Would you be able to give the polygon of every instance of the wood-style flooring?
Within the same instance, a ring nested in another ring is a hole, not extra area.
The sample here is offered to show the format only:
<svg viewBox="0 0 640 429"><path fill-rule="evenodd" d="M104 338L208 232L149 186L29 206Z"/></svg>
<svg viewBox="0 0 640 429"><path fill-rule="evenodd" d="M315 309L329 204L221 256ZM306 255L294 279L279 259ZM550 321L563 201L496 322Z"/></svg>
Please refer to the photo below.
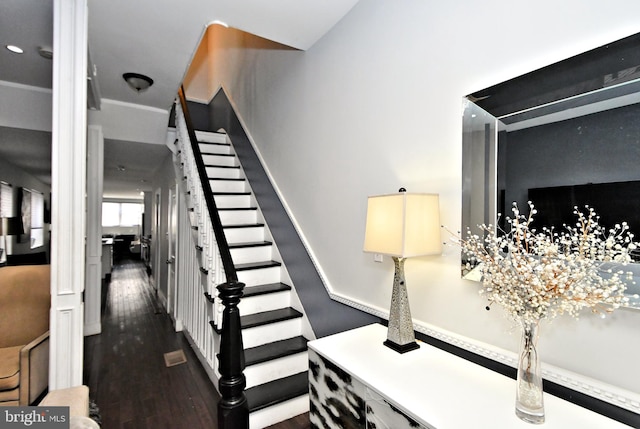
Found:
<svg viewBox="0 0 640 429"><path fill-rule="evenodd" d="M84 382L90 387L90 396L99 408L103 429L216 429L218 394L183 334L174 332L171 320L164 309L159 305L155 291L149 281L144 265L140 261L122 260L114 267L108 287L102 318L102 334L85 337ZM306 429L310 427L308 413L270 427L269 429ZM165 367L164 354L182 348L187 358L186 363L170 367Z"/></svg>

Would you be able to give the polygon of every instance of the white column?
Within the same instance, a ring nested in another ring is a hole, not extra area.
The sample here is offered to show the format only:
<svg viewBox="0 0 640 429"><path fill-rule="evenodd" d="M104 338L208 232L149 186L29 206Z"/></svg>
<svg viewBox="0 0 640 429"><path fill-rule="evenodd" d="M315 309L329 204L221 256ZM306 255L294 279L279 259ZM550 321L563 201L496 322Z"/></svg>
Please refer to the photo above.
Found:
<svg viewBox="0 0 640 429"><path fill-rule="evenodd" d="M83 312L82 293L84 289L85 274L85 202L86 180L86 130L87 12L87 0L54 0L53 69L52 136L52 213L51 290L50 361L49 390L82 385L83 353Z"/></svg>
<svg viewBox="0 0 640 429"><path fill-rule="evenodd" d="M102 127L98 125L89 125L87 136L87 213L86 276L84 331L84 336L99 334L101 330L101 297L102 275L102 250L101 229L104 159L104 141Z"/></svg>

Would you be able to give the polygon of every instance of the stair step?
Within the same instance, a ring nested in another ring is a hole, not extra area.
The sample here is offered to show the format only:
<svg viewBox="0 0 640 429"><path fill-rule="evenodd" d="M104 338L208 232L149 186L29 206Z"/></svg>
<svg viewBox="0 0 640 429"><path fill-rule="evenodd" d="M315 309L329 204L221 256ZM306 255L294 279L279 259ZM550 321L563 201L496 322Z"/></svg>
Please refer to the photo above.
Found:
<svg viewBox="0 0 640 429"><path fill-rule="evenodd" d="M235 224L223 225L224 230L225 229L244 228L251 228L264 227L264 223L251 223L247 224Z"/></svg>
<svg viewBox="0 0 640 429"><path fill-rule="evenodd" d="M206 171L207 177L226 178L240 178L240 166L232 167L223 167L207 166Z"/></svg>
<svg viewBox="0 0 640 429"><path fill-rule="evenodd" d="M302 372L297 374L247 389L245 393L248 403L249 411L252 412L304 395L308 393L308 376L307 372Z"/></svg>
<svg viewBox="0 0 640 429"><path fill-rule="evenodd" d="M223 153L216 153L214 154L207 154L209 155L202 154L202 159L205 165L209 166L213 165L218 166L237 166L237 159L235 154Z"/></svg>
<svg viewBox="0 0 640 429"><path fill-rule="evenodd" d="M232 249L248 248L253 247L269 246L273 244L272 242L268 241L258 241L254 242L241 242L237 243L229 244L229 248Z"/></svg>
<svg viewBox="0 0 640 429"><path fill-rule="evenodd" d="M205 165L205 168L213 168L228 169L232 169L239 170L240 168L240 166L234 165L236 166L220 165Z"/></svg>
<svg viewBox="0 0 640 429"><path fill-rule="evenodd" d="M236 178L218 177L209 177L208 180L213 181L239 181L243 182L247 180L244 178Z"/></svg>
<svg viewBox="0 0 640 429"><path fill-rule="evenodd" d="M214 142L198 141L198 145L206 145L219 146L230 147L232 146L228 143ZM203 152L202 152L203 154L205 153Z"/></svg>
<svg viewBox="0 0 640 429"><path fill-rule="evenodd" d="M199 130L195 130L196 138L199 143L203 143L208 144L206 143L230 144L227 140L227 134L223 132L207 131Z"/></svg>
<svg viewBox="0 0 640 429"><path fill-rule="evenodd" d="M241 316L241 328L246 329L278 322L294 319L302 317L302 313L290 307L288 308L274 310Z"/></svg>
<svg viewBox="0 0 640 429"><path fill-rule="evenodd" d="M222 208L218 209L219 216L221 221L224 226L233 225L254 223L258 223L258 212L256 206L252 207L242 207L234 208L236 207Z"/></svg>
<svg viewBox="0 0 640 429"><path fill-rule="evenodd" d="M287 291L291 290L291 286L283 283L272 283L268 284L259 285L255 286L245 287L243 295L244 298L266 294L277 292Z"/></svg>
<svg viewBox="0 0 640 429"><path fill-rule="evenodd" d="M302 352L307 350L307 344L308 340L302 336L299 336L288 339L274 342L251 348L245 350L245 362L247 366L269 361Z"/></svg>
<svg viewBox="0 0 640 429"><path fill-rule="evenodd" d="M247 196L251 195L251 192L243 191L238 191L236 192L213 192L211 193L215 196L238 196L236 195L243 196Z"/></svg>
<svg viewBox="0 0 640 429"><path fill-rule="evenodd" d="M241 178L223 178L217 179L209 178L209 183L211 188L213 192L246 192L247 185L245 180Z"/></svg>
<svg viewBox="0 0 640 429"><path fill-rule="evenodd" d="M259 262L254 262L239 264L235 264L236 271L243 271L259 269L266 268L277 267L283 265L277 261L261 261Z"/></svg>

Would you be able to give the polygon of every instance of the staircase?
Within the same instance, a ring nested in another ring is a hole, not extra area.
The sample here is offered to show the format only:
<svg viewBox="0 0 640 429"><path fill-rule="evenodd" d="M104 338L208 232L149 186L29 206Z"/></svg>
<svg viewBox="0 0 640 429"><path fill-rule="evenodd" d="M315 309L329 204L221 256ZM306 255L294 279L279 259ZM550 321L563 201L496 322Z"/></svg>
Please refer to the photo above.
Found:
<svg viewBox="0 0 640 429"><path fill-rule="evenodd" d="M312 334L289 278L269 231L229 140L225 134L201 132L195 132L213 195L231 253L238 280L245 284L244 295L239 305L245 358L246 396L250 413L250 429L259 429L304 413L309 410L307 340ZM217 283L211 276L219 275L219 265L202 255L200 268L203 275L203 292L208 291L207 296L213 308L209 315L211 325L217 334L221 331L221 305L212 287L208 287L207 283ZM202 209L195 207L190 213L197 250L204 254L204 247L216 244L198 231L203 222ZM196 198L187 195L188 206L196 202ZM185 146L187 142L177 144Z"/></svg>

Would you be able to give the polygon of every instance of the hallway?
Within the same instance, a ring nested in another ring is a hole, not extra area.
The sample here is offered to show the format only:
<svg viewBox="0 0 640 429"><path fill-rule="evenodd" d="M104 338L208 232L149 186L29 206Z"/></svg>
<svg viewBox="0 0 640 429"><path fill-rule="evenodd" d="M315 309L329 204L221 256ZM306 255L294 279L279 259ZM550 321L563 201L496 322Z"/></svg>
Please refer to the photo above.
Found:
<svg viewBox="0 0 640 429"><path fill-rule="evenodd" d="M102 320L102 334L85 338L84 383L90 387L90 398L99 406L103 429L211 429L216 427L218 394L196 357L183 334L174 332L170 318L158 304L155 291L150 284L143 264L139 261L123 260L113 268L112 278L108 286ZM271 427L270 429L304 429L309 427L308 413ZM187 359L187 363L169 367L165 367L164 354L182 348Z"/></svg>
<svg viewBox="0 0 640 429"><path fill-rule="evenodd" d="M216 406L218 395L182 333L175 333L170 318L156 303L155 290L151 287L143 264L137 261L124 260L114 267L102 319L102 334L85 338L84 382L89 386L91 399L99 406L102 420L102 427L106 429L159 428L176 429L213 428L217 419ZM187 357L187 363L170 367L165 366L164 353L182 349Z"/></svg>

